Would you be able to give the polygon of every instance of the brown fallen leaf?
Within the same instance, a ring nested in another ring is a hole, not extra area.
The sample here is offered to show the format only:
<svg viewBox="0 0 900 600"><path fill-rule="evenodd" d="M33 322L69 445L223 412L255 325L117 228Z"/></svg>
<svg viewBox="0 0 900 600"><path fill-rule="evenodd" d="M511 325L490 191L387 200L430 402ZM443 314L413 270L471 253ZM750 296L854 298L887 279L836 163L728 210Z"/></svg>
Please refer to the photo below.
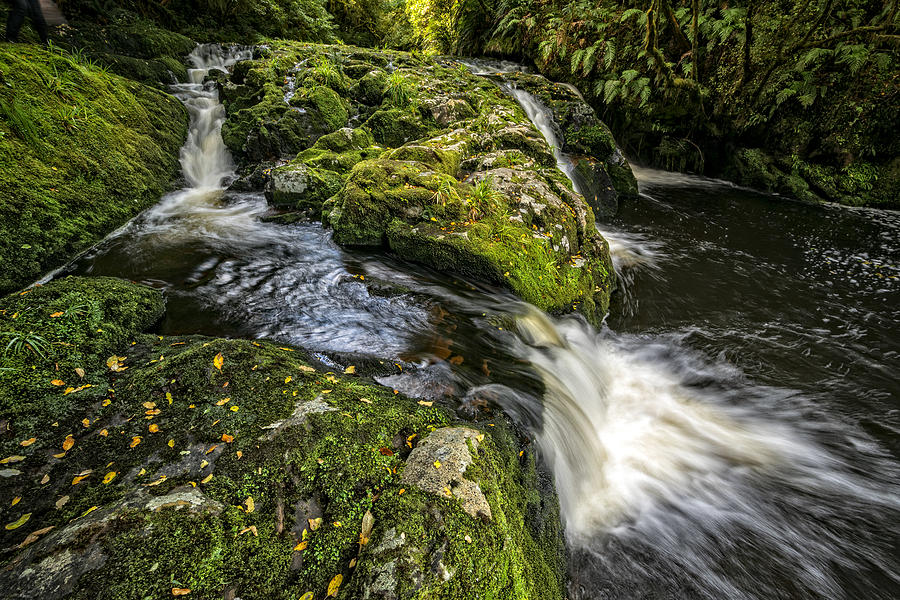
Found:
<svg viewBox="0 0 900 600"><path fill-rule="evenodd" d="M35 531L29 534L22 543L18 545L18 548L22 548L38 540L40 536L45 534L54 529L54 526L50 526Z"/></svg>
<svg viewBox="0 0 900 600"><path fill-rule="evenodd" d="M316 531L320 526L323 520L321 517L320 518L310 519L308 519L309 527L310 531Z"/></svg>
<svg viewBox="0 0 900 600"><path fill-rule="evenodd" d="M80 367L76 367L74 370L79 377L83 379L85 375L85 371L84 369Z"/></svg>
<svg viewBox="0 0 900 600"><path fill-rule="evenodd" d="M253 526L246 527L240 531L238 535L242 535L245 533L249 532L253 533L254 536L258 536L258 532L256 527L255 525Z"/></svg>
<svg viewBox="0 0 900 600"><path fill-rule="evenodd" d="M379 448L380 455L381 454L385 456L393 456L394 454L393 450L390 450L392 449L385 447L381 447L383 448Z"/></svg>
<svg viewBox="0 0 900 600"><path fill-rule="evenodd" d="M69 501L70 498L67 494L56 501L55 505L57 509L59 509Z"/></svg>
<svg viewBox="0 0 900 600"><path fill-rule="evenodd" d="M43 485L47 484L50 480L50 478L48 474L45 474L42 479L41 478L40 484Z"/></svg>
<svg viewBox="0 0 900 600"><path fill-rule="evenodd" d="M368 544L374 525L374 517L370 510L367 510L362 520L359 545L363 546Z"/></svg>

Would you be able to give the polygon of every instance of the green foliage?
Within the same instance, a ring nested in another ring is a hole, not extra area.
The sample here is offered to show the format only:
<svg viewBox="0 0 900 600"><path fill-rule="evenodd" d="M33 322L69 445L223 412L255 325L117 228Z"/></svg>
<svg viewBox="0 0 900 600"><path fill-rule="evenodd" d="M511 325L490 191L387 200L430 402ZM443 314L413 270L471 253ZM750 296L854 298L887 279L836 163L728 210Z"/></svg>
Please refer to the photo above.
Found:
<svg viewBox="0 0 900 600"><path fill-rule="evenodd" d="M0 229L0 293L23 286L53 267L59 266L150 205L169 189L171 179L178 171L178 151L186 132L187 116L179 101L158 91L107 73L86 63L84 56L24 45L15 47L7 45L0 47Z"/></svg>
<svg viewBox="0 0 900 600"><path fill-rule="evenodd" d="M398 69L388 76L384 94L388 103L396 107L401 108L409 106L414 97L414 92L411 84Z"/></svg>

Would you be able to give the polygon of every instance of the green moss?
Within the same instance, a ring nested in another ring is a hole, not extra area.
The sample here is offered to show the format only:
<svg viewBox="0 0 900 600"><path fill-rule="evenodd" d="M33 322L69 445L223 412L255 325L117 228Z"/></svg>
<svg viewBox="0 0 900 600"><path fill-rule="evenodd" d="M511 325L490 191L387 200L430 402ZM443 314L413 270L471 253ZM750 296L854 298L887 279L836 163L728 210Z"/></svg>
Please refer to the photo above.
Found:
<svg viewBox="0 0 900 600"><path fill-rule="evenodd" d="M319 85L308 92L308 99L319 112L331 131L335 131L345 126L349 118L348 112L340 96L337 92L328 87Z"/></svg>
<svg viewBox="0 0 900 600"><path fill-rule="evenodd" d="M431 131L418 113L394 108L384 110L378 110L367 120L366 125L372 132L376 141L390 147L397 147L413 140L417 140L426 136Z"/></svg>
<svg viewBox="0 0 900 600"><path fill-rule="evenodd" d="M15 466L22 471L0 490L3 518L9 523L26 510L31 516L27 530L1 530L2 558L23 557L3 579L12 590L32 576L43 577L41 585L70 585L72 598L113 599L171 595L171 588L188 588L198 597L215 597L228 591L246 598L296 599L309 590L321 598L334 575L343 574L340 598L360 597L394 556L381 545L398 535L406 544L396 547L419 571L399 573L396 585L411 597L450 598L472 597L516 598L538 594L560 599L564 571L558 510L553 493L540 487L530 451L524 454L504 421L492 421L484 427L485 440L465 476L480 485L494 515L490 523L468 516L456 500L423 492L400 482L408 453L434 429L455 424L452 410L424 405L360 378L316 371L299 350L262 341L169 338L134 333L158 314L161 305L157 292L120 281L70 278L4 301L4 310L14 309L47 336L67 317L37 316L85 296L104 299L98 323L117 332L95 341L86 330L68 334L70 358L59 355L62 376L68 375L73 360L85 365L86 378L96 386L64 396L79 399L66 414L43 412L44 428L31 432L22 427L23 414L15 414L9 424L16 437L32 434L38 440L25 450L16 443L16 452L28 455ZM44 557L70 551L88 572L76 580L48 579ZM52 526L71 533L22 556L15 547L29 531ZM127 369L116 371L85 357L102 357L115 344ZM361 523L367 510L375 516L369 544L359 544ZM444 579L431 560L438 549L452 577ZM50 458L70 434L73 444L60 458ZM44 394L42 383L20 389L25 396ZM107 560L91 563L84 554L100 551ZM153 511L150 502L168 503ZM315 529L308 519L322 519ZM56 428L45 422L58 417Z"/></svg>
<svg viewBox="0 0 900 600"><path fill-rule="evenodd" d="M187 115L179 101L161 92L107 73L63 53L26 45L0 47L0 124L0 257L3 267L0 277L0 292L6 292L26 284L86 248L156 201L169 188L171 179L178 171L178 151L186 134Z"/></svg>

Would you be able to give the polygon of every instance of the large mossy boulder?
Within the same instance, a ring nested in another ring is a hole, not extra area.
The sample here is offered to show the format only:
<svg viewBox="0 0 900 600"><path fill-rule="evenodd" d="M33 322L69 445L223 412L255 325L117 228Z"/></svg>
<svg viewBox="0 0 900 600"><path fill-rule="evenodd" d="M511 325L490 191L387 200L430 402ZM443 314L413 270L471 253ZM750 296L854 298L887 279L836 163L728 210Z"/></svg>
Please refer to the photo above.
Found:
<svg viewBox="0 0 900 600"><path fill-rule="evenodd" d="M158 291L117 280L70 278L0 300L0 329L32 340L0 360L1 476L0 584L10 597L128 600L162 597L272 599L323 598L563 598L565 560L556 497L538 479L534 453L521 445L504 418L461 423L450 408L415 401L355 374L328 372L315 366L299 349L268 342L141 334L160 314L164 303Z"/></svg>
<svg viewBox="0 0 900 600"><path fill-rule="evenodd" d="M76 56L29 45L3 45L0 52L0 154L0 294L19 288L67 261L157 201L179 172L178 151L186 136L188 116L180 102L163 92L106 72Z"/></svg>
<svg viewBox="0 0 900 600"><path fill-rule="evenodd" d="M552 150L515 101L490 80L476 76L452 61L440 62L400 52L369 50L350 47L278 42L268 46L258 59L237 64L231 78L219 81L228 114L222 136L249 161L276 157L288 163L271 170L266 188L270 202L282 209L296 202L305 215L315 214L315 202L321 202L322 220L334 229L334 239L342 245L392 250L401 258L510 288L528 302L554 312L580 311L595 324L604 317L615 280L606 243L595 229L592 208L557 168ZM573 116L566 123L575 136L594 182L602 175L605 192L617 184L612 172L617 151L613 138L600 138L609 132L584 103L566 104ZM282 126L287 118L310 119L326 113L334 118L315 135L287 134ZM331 98L328 110L312 102L319 96ZM326 172L340 175L341 182L329 175L328 182L318 176ZM264 138L271 150L259 153Z"/></svg>

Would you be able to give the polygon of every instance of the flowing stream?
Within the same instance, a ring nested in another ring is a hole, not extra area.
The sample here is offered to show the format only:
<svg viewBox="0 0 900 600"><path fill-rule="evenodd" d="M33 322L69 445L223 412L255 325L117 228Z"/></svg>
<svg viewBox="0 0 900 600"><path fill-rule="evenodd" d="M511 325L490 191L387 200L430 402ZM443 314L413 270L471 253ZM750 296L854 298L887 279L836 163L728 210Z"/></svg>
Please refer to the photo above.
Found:
<svg viewBox="0 0 900 600"><path fill-rule="evenodd" d="M262 194L227 192L234 168L219 132L225 115L213 85L202 83L209 68L227 69L248 52L201 47L193 55L190 82L173 87L191 113L191 130L181 156L187 188L172 194L81 258L70 271L138 280L166 290L169 308L159 333L273 338L305 347L322 361L338 364L347 355L395 360L413 367L379 380L412 395L435 398L477 419L485 405L499 405L528 430L556 480L572 563L569 598L835 598L896 598L900 589L900 396L897 325L900 314L900 215L883 211L808 206L737 188L723 182L636 169L643 194L600 229L609 240L620 283L606 327L596 331L577 316L555 319L499 290L455 279L384 256L342 251L319 224L275 225L260 220L267 210ZM549 114L523 91L515 96L554 147ZM567 157L555 149L564 172Z"/></svg>

